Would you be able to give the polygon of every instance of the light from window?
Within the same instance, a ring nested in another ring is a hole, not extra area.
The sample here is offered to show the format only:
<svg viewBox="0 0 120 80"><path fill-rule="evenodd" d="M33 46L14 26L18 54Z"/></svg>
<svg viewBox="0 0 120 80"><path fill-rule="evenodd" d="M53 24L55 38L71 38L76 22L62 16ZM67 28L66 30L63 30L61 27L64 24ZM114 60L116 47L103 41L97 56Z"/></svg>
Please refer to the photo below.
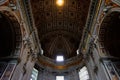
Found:
<svg viewBox="0 0 120 80"><path fill-rule="evenodd" d="M30 80L37 80L38 74L38 70L34 68L33 68Z"/></svg>
<svg viewBox="0 0 120 80"><path fill-rule="evenodd" d="M57 56L56 61L59 62L63 62L64 60L63 56Z"/></svg>
<svg viewBox="0 0 120 80"><path fill-rule="evenodd" d="M79 75L79 79L82 80L89 80L89 75L88 74L87 67L84 66L81 70L80 68Z"/></svg>
<svg viewBox="0 0 120 80"><path fill-rule="evenodd" d="M64 80L64 76L56 76L56 80Z"/></svg>
<svg viewBox="0 0 120 80"><path fill-rule="evenodd" d="M41 53L43 56L44 51L43 53L43 49L41 49Z"/></svg>
<svg viewBox="0 0 120 80"><path fill-rule="evenodd" d="M79 53L79 50L76 51L78 56Z"/></svg>

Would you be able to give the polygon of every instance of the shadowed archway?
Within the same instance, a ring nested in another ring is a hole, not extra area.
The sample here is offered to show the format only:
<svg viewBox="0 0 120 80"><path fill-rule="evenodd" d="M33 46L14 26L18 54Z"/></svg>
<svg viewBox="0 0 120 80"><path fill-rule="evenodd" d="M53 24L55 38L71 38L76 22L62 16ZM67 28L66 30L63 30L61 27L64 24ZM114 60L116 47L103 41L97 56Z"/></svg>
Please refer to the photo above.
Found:
<svg viewBox="0 0 120 80"><path fill-rule="evenodd" d="M21 39L22 39L21 33L20 26L16 18L14 18L16 17L12 15L8 12L6 11L4 12L0 12L0 38L1 36L0 41L0 52L1 50L0 57L2 58L12 56L15 54L18 54L17 51L20 52L17 50L20 50Z"/></svg>
<svg viewBox="0 0 120 80"><path fill-rule="evenodd" d="M120 12L114 12L110 13L110 14L106 16L101 25L100 30L100 35L99 33L100 42L101 40L105 49L111 56L118 57L120 58Z"/></svg>

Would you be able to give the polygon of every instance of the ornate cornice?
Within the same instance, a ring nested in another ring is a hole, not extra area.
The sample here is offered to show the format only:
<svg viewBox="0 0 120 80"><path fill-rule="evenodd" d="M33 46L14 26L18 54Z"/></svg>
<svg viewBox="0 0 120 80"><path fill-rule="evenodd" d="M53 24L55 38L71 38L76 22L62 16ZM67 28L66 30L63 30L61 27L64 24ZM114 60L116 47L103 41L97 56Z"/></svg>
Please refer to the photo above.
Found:
<svg viewBox="0 0 120 80"><path fill-rule="evenodd" d="M45 68L43 69L48 69L50 71L54 71L52 72L56 71L60 72L64 71L75 70L79 67L81 66L79 65L83 65L84 61L82 58L82 56L77 56L70 59L63 61L65 62L59 62L61 63L54 61L56 60L53 60L44 56L39 56L38 61L39 62L37 62L39 66Z"/></svg>
<svg viewBox="0 0 120 80"><path fill-rule="evenodd" d="M87 20L86 25L83 32L84 32L82 38L81 43L79 47L80 48L82 53L86 53L86 52L88 49L87 50L89 42L92 37L91 32L92 27L94 23L95 18L98 13L97 13L99 9L101 2L101 0L92 0L91 3L89 10L88 16ZM91 37L91 38L90 39L90 37Z"/></svg>
<svg viewBox="0 0 120 80"><path fill-rule="evenodd" d="M25 19L27 22L29 29L28 34L29 32L29 36L27 36L31 39L32 39L35 45L36 50L40 51L39 50L41 49L40 43L39 45L39 40L37 35L37 31L35 27L33 18L30 4L30 0L22 0L24 1L19 1L20 4L22 8L22 11L24 15ZM31 37L32 37L33 38L31 38Z"/></svg>

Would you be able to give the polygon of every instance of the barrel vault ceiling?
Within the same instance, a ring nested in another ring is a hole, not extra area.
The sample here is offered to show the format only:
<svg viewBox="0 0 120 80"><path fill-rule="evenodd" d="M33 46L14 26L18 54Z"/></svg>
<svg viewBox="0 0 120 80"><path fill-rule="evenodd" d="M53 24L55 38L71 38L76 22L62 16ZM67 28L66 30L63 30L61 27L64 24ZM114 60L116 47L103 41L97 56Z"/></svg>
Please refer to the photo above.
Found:
<svg viewBox="0 0 120 80"><path fill-rule="evenodd" d="M64 0L64 5L62 6L61 7L56 5L56 0L31 0L31 5L34 21L35 21L35 25L37 29L40 42L42 48L44 52L44 54L43 55L50 58L55 59L56 55L64 55L65 59L68 59L77 55L76 50L77 50L80 43L83 31L83 29L85 26L86 20L88 13L89 8L90 0Z"/></svg>

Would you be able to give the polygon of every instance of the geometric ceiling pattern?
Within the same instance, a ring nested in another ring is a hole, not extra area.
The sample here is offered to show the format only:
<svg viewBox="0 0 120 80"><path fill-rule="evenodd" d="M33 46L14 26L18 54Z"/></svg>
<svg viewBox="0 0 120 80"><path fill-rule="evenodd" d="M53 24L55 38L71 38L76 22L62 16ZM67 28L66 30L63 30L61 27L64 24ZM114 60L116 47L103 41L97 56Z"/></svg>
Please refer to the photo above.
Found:
<svg viewBox="0 0 120 80"><path fill-rule="evenodd" d="M81 37L82 37L83 29L85 26L86 20L88 13L89 8L90 0L64 0L64 5L62 6L57 6L56 4L56 0L31 0L31 5L33 16L35 23L36 29L37 27L38 34L40 41L41 46L44 52L44 54L45 56L50 58L55 59L56 55L64 55L65 59L67 59L73 57L77 55L76 50L77 50L80 43Z"/></svg>

